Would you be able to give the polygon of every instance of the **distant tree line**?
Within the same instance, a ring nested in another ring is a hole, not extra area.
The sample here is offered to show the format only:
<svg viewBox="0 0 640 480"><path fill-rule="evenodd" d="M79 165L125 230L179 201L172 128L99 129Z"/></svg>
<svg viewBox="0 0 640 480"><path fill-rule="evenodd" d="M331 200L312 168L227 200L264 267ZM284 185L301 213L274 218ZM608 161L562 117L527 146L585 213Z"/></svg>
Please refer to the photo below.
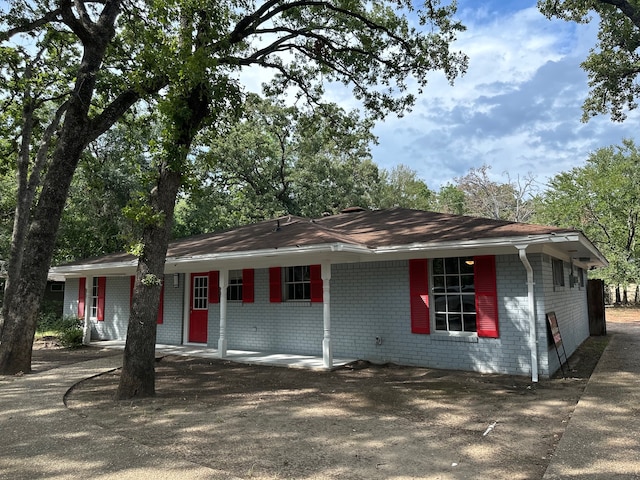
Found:
<svg viewBox="0 0 640 480"><path fill-rule="evenodd" d="M358 206L373 209L403 207L521 222L537 223L576 228L584 232L607 257L611 265L590 274L614 287L616 303L635 301L626 294L628 286L640 283L639 252L637 238L640 215L640 155L633 141L625 140L622 145L602 148L591 154L583 166L558 174L542 186L533 175L513 178L507 172L495 177L486 163L434 191L409 166L399 165L390 170L380 169L373 160L370 147L375 141L369 122L332 104L324 105L322 110L306 111L252 95L247 103L243 114L224 137L200 138L202 147L190 160L192 178L178 196L172 237L177 238L224 229L288 214L312 217L336 213L347 207ZM57 242L55 262L60 263L126 249L139 234L139 192L145 191L151 171L149 149L159 127L151 117L133 118L111 129L86 149L72 183ZM14 205L9 194L0 197L0 258L8 249ZM17 188L11 174L5 172L0 178L4 193Z"/></svg>

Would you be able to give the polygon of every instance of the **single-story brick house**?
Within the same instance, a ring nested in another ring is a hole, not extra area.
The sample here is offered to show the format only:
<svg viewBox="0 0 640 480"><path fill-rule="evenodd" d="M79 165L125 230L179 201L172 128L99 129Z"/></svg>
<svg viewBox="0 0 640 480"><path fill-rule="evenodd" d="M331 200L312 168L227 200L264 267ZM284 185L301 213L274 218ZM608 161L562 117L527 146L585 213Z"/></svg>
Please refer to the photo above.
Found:
<svg viewBox="0 0 640 480"><path fill-rule="evenodd" d="M315 219L287 216L218 233L206 234L175 241L169 245L156 339L161 344L205 344L224 357L228 349L323 356L324 366L330 369L335 355L375 362L531 376L534 381L552 374L559 368L556 352L548 340L545 313L555 310L568 356L589 336L586 285L586 270L606 265L606 259L582 233L576 230L396 208L374 211L351 209L342 213ZM120 253L75 262L51 270L66 279L64 314L90 316L93 339L124 339L126 335L132 282L138 260L131 255Z"/></svg>

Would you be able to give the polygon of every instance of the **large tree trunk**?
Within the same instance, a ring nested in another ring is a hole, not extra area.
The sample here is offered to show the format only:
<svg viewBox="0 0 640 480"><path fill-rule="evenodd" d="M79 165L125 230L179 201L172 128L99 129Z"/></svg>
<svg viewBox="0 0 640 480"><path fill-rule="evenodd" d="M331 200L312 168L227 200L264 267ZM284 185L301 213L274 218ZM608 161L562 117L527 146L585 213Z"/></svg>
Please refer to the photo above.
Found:
<svg viewBox="0 0 640 480"><path fill-rule="evenodd" d="M182 183L182 173L186 167L187 158L192 142L209 113L210 99L206 85L198 84L178 99L174 104L174 116L169 124L174 128L169 137L164 139L165 151L165 158L161 167L157 185L151 195L151 205L154 212L161 215L162 222L146 226L143 232L143 253L139 258L134 289L122 370L116 398L121 400L137 397L147 397L155 395L155 359L156 323L160 294L160 284L158 280L163 279L166 254L173 223L173 216L176 198Z"/></svg>
<svg viewBox="0 0 640 480"><path fill-rule="evenodd" d="M152 204L155 212L163 212L163 222L145 227L143 234L143 252L139 259L135 281L122 370L117 395L118 399L153 396L155 392L155 369L154 371L157 315L167 249L172 226L175 201L182 182L181 174L169 170L165 165L161 172L157 187L152 194Z"/></svg>
<svg viewBox="0 0 640 480"><path fill-rule="evenodd" d="M72 128L68 128L66 136L60 139L45 179L41 194L23 246L23 258L18 279L10 279L14 284L9 298L5 298L4 321L0 347L0 374L26 373L31 371L31 352L39 308L45 289L59 224L66 200L69 187L81 153L85 146L81 126L76 123Z"/></svg>
<svg viewBox="0 0 640 480"><path fill-rule="evenodd" d="M89 29L72 15L70 3L62 8L62 16L69 20L73 30L82 38L84 49L74 88L69 98L65 117L54 152L42 186L41 192L22 246L22 261L16 278L10 278L11 289L4 301L4 324L2 330L0 348L0 374L26 373L31 371L31 353L40 305L45 289L59 224L65 204L70 184L82 152L86 145L109 127L107 122L100 123L101 133L94 129L88 115L96 84L96 74L100 68L108 45L115 35L113 26L120 10L120 1L107 2L98 22Z"/></svg>

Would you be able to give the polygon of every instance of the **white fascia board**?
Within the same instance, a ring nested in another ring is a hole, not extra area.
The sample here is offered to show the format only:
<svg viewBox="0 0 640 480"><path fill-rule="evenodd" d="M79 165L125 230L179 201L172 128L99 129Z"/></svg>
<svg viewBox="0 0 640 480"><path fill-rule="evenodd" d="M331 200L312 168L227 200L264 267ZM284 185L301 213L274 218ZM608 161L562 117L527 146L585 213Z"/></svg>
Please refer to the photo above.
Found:
<svg viewBox="0 0 640 480"><path fill-rule="evenodd" d="M268 266L286 266L287 263L294 263L300 256L325 257L329 259L333 256L343 256L352 257L352 261L357 261L361 255L372 255L372 250L363 246L339 243L294 247L287 247L275 249L218 253L202 255L174 257L167 257L165 263L165 273L174 273L186 271L198 271L198 265L209 264L223 265L228 264L235 265L239 267L253 265L261 267ZM54 267L50 269L50 274L63 276L67 278L74 278L86 276L90 274L103 276L134 275L138 261L134 259L129 261L117 262L82 264Z"/></svg>
<svg viewBox="0 0 640 480"><path fill-rule="evenodd" d="M138 261L136 259L124 262L96 263L52 267L49 271L49 275L62 276L66 278L72 278L83 277L91 274L105 276L119 276L134 275L136 270Z"/></svg>
<svg viewBox="0 0 640 480"><path fill-rule="evenodd" d="M426 251L474 249L492 247L510 247L522 244L538 244L554 242L564 242L577 241L577 234L573 238L569 238L570 235L565 234L561 235L542 235L518 237L502 237L498 238L458 241L420 243L416 243L405 245L399 245L374 248L375 254L422 252Z"/></svg>
<svg viewBox="0 0 640 480"><path fill-rule="evenodd" d="M403 255L409 257L424 253L447 252L452 255L460 254L467 250L479 251L488 254L495 250L527 247L532 245L534 251L540 251L545 247L550 247L564 252L570 260L573 245L580 248L576 251L579 257L583 256L582 252L587 252L592 259L587 263L597 266L607 266L608 262L592 243L580 232L536 235L530 235L518 237L506 237L461 241L418 243L375 248L374 253L378 256L388 258L393 255Z"/></svg>
<svg viewBox="0 0 640 480"><path fill-rule="evenodd" d="M182 257L167 257L166 264L171 266L171 271L178 269L181 265L208 264L222 265L226 264L239 265L256 265L260 267L269 266L286 266L285 264L297 261L298 257L318 257L323 256L329 259L335 256L345 255L358 258L362 255L371 255L374 251L364 246L340 243L327 244L293 247L287 247L265 250L258 250L234 252L228 252Z"/></svg>
<svg viewBox="0 0 640 480"><path fill-rule="evenodd" d="M460 241L418 243L372 248L361 245L338 243L248 251L217 253L184 257L167 257L165 264L165 273L173 273L218 267L239 268L250 266L257 268L265 268L271 266L283 266L299 264L301 256L307 261L311 257L315 261L320 259L335 263L346 263L364 261L367 257L371 260L375 257L388 259L397 258L408 258L421 254L439 252L463 252L467 250L477 250L490 253L492 249L518 248L518 246L548 246L574 243L586 250L595 260L596 264L607 265L607 261L591 242L580 232L571 233L536 235ZM137 259L127 261L98 264L84 264L54 267L50 270L50 274L63 276L69 278L85 276L89 274L100 275L131 275L136 273Z"/></svg>
<svg viewBox="0 0 640 480"><path fill-rule="evenodd" d="M603 267L609 266L609 263L605 256L600 252L597 248L584 234L580 233L580 238L582 239L581 244L583 244L592 255L594 257L600 261Z"/></svg>

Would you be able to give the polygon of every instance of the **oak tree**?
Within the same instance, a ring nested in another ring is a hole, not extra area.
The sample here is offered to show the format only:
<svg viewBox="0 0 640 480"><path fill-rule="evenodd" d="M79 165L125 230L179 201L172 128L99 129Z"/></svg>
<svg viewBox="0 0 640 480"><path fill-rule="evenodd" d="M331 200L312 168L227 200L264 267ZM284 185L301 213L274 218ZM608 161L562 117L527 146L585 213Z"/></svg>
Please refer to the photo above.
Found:
<svg viewBox="0 0 640 480"><path fill-rule="evenodd" d="M16 0L0 8L0 40L2 48L2 100L15 111L14 122L19 125L17 157L18 195L9 265L9 287L6 291L3 306L3 325L0 348L0 373L10 374L31 371L31 353L39 306L45 288L59 224L75 169L86 146L110 128L142 96L156 92L167 82L161 71L157 76L139 74L150 67L140 48L122 49L124 40L118 32L133 32L117 23L123 10L123 0L109 0L99 3L77 0L62 0L54 3ZM162 50L151 38L146 38L145 47L155 53ZM138 11L127 10L129 22L140 22ZM42 122L41 133L32 143L32 133L37 131L38 122ZM12 94L21 90L21 95Z"/></svg>
<svg viewBox="0 0 640 480"><path fill-rule="evenodd" d="M172 225L175 200L188 168L189 151L201 128L209 122L218 120L221 110L234 108L241 97L236 73L247 68L261 68L276 75L266 88L269 95L276 96L289 94L311 105L320 105L327 84L333 82L349 86L354 96L373 118L382 118L390 112L401 113L411 106L416 97L406 93L409 82L414 84L419 92L426 86L429 72L442 70L450 81L466 69L466 55L450 51L450 44L464 27L453 18L455 3L443 7L437 0L428 0L423 9L415 10L411 1L324 1L310 0L225 3L193 0L165 4L166 28L177 28L178 57L184 62L163 103L166 125L159 155L157 183L149 198L148 222L141 243L123 368L118 393L119 398L154 395L153 353L155 341L155 324L152 306L158 304L167 246Z"/></svg>
<svg viewBox="0 0 640 480"><path fill-rule="evenodd" d="M552 178L538 208L537 220L543 223L582 230L603 253L610 263L608 267L598 270L594 274L608 283L616 285L640 282L640 244L637 239L640 228L640 152L632 140L625 140L621 146L612 146L599 149L590 155L585 165L559 174Z"/></svg>

